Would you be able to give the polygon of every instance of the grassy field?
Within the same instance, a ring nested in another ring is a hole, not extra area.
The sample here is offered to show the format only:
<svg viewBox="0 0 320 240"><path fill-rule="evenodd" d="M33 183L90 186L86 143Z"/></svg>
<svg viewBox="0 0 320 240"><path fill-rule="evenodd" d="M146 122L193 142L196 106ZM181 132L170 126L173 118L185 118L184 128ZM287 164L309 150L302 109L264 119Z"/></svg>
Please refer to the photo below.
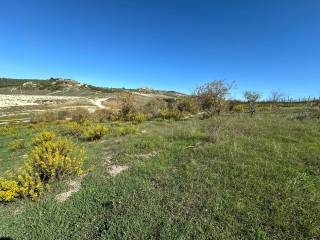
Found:
<svg viewBox="0 0 320 240"><path fill-rule="evenodd" d="M85 161L86 173L84 177L71 179L82 186L63 202L56 200L59 194L69 191L72 186L67 178L55 183L50 192L44 194L39 201L23 200L0 205L0 237L9 237L13 239L320 239L320 127L319 120L313 119L296 120L289 111L281 111L277 113L260 113L252 118L247 114L231 114L218 116L204 120L192 118L181 121L148 121L139 125L139 133L119 137L111 135L100 141L88 143L77 138L72 138L77 145L85 147L87 153ZM10 169L16 169L23 163L25 155L30 149L30 139L39 131L48 128L59 133L64 124L44 124L40 126L34 125L19 126L12 133L0 135L0 172ZM16 139L24 139L25 147L17 151L10 150L10 143ZM111 171L113 167L122 167L118 174Z"/></svg>

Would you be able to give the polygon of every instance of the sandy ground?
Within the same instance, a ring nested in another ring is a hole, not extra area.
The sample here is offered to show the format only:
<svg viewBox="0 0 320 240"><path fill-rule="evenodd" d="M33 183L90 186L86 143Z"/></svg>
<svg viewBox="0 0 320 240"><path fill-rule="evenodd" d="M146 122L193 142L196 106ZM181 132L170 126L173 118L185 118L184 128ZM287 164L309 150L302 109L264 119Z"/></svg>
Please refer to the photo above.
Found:
<svg viewBox="0 0 320 240"><path fill-rule="evenodd" d="M91 113L96 111L98 109L110 109L107 102L111 97L99 98L82 97L70 96L64 96L42 95L14 95L0 94L0 117L12 117L19 116L19 119L15 120L18 122L29 121L30 117L25 119L23 115L27 115L31 113L43 112L48 110L52 111L71 110L81 107L83 108L87 108ZM9 121L0 121L0 125L4 125L9 124ZM16 107L23 107L25 108L13 109Z"/></svg>
<svg viewBox="0 0 320 240"><path fill-rule="evenodd" d="M102 103L106 102L109 98L110 100L110 97L106 98L104 98L90 99L90 102L94 105L101 109L106 108L108 107Z"/></svg>
<svg viewBox="0 0 320 240"><path fill-rule="evenodd" d="M16 106L31 106L45 104L55 104L56 102L67 101L69 101L82 100L86 98L80 97L62 96L58 96L38 95L4 95L0 94L0 108Z"/></svg>

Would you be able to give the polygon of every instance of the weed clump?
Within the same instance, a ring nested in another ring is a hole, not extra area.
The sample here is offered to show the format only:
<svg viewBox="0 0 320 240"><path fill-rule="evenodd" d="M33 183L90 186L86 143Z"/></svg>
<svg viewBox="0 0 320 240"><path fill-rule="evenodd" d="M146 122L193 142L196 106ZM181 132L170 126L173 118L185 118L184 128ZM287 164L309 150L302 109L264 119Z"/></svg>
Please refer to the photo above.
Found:
<svg viewBox="0 0 320 240"><path fill-rule="evenodd" d="M24 139L15 139L17 140L13 140L9 145L10 150L13 151L17 151L25 148L25 144L23 140Z"/></svg>

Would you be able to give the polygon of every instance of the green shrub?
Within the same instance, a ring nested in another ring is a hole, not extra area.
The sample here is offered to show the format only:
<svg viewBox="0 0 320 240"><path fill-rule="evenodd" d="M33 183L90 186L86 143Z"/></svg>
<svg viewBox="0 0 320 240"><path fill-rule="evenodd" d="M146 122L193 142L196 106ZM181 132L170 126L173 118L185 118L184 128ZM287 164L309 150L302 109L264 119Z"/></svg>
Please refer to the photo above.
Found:
<svg viewBox="0 0 320 240"><path fill-rule="evenodd" d="M138 127L135 125L129 124L131 125L120 125L114 128L113 131L114 132L116 136L124 136L130 134L134 134L138 132Z"/></svg>
<svg viewBox="0 0 320 240"><path fill-rule="evenodd" d="M87 140L92 141L100 139L104 136L108 134L110 131L110 127L99 124L92 124L88 126L87 126L84 132L84 135Z"/></svg>

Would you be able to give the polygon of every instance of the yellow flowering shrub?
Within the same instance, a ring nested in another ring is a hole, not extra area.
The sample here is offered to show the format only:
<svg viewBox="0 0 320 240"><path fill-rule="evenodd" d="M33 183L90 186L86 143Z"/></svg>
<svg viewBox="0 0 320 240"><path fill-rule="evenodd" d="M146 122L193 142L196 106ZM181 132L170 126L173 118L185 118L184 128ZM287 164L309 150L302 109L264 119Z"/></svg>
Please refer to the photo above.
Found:
<svg viewBox="0 0 320 240"><path fill-rule="evenodd" d="M83 175L83 161L84 151L77 149L75 145L71 141L66 138L58 137L52 132L42 132L35 136L32 142L33 142L34 148L27 161L20 170L17 176L7 174L9 177L0 177L0 202L9 202L20 197L28 197L34 200L38 199L44 189L49 189L50 182L65 175Z"/></svg>
<svg viewBox="0 0 320 240"><path fill-rule="evenodd" d="M100 139L104 136L110 133L110 127L102 125L103 124L92 124L88 126L87 126L84 132L84 136L85 136L87 140L92 141Z"/></svg>
<svg viewBox="0 0 320 240"><path fill-rule="evenodd" d="M82 175L83 155L83 151L77 151L75 145L71 141L66 138L54 137L50 140L45 137L51 136L55 136L54 133L48 132L44 132L46 133L41 133L37 136L36 136L34 141L35 147L31 154L27 163L26 162L26 167L31 169L33 174L32 175L38 174L38 175L43 182L48 182L54 178L58 178L64 175L71 175L73 174L78 175ZM44 140L39 144L39 139Z"/></svg>
<svg viewBox="0 0 320 240"><path fill-rule="evenodd" d="M114 113L112 113L110 119L112 122L116 122L120 120L121 120L121 118L120 114Z"/></svg>
<svg viewBox="0 0 320 240"><path fill-rule="evenodd" d="M139 112L137 113L129 113L128 116L128 120L133 122L134 124L138 124L143 122L144 120L145 122L145 117L144 113Z"/></svg>
<svg viewBox="0 0 320 240"><path fill-rule="evenodd" d="M0 177L0 202L5 201L3 202L8 202L12 201L17 197L20 195L20 191L19 186L17 181L9 179L3 178L5 177Z"/></svg>
<svg viewBox="0 0 320 240"><path fill-rule="evenodd" d="M17 129L16 127L12 126L0 126L0 136L12 135L12 134L16 133Z"/></svg>
<svg viewBox="0 0 320 240"><path fill-rule="evenodd" d="M33 138L32 142L34 146L38 146L44 144L46 142L52 141L55 137L56 139L56 134L53 132L47 131L43 131L45 132L42 132L38 134Z"/></svg>
<svg viewBox="0 0 320 240"><path fill-rule="evenodd" d="M29 197L33 200L37 200L42 192L44 184L38 173L33 173L33 171L32 167L27 164L26 164L22 170L21 168L21 171L17 178L18 178L18 182L20 186L20 195L24 197Z"/></svg>
<svg viewBox="0 0 320 240"><path fill-rule="evenodd" d="M239 104L240 105L236 105L234 108L235 112L239 113L243 113L244 111L245 110L243 105Z"/></svg>
<svg viewBox="0 0 320 240"><path fill-rule="evenodd" d="M81 136L82 135L84 131L84 126L85 128L84 124L80 124L76 122L70 122L66 124L63 129L63 133L67 135L71 135L77 137Z"/></svg>

